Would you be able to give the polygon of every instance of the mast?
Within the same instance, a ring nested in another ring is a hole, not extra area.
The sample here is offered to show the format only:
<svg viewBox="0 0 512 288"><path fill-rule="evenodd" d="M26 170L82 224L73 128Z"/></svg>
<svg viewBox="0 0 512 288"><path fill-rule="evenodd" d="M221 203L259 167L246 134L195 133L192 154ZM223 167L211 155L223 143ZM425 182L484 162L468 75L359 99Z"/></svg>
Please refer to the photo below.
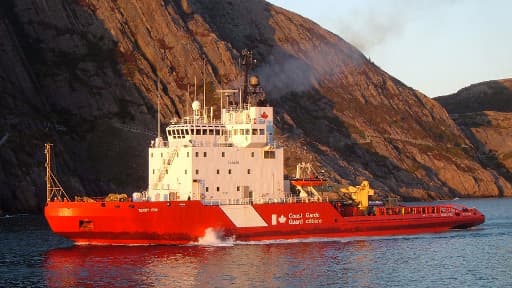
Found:
<svg viewBox="0 0 512 288"><path fill-rule="evenodd" d="M242 49L242 54L241 65L243 66L244 78L243 88L242 95L242 103L240 103L240 104L242 108L243 104L247 102L248 93L248 89L249 71L252 67L253 61L252 56L252 52L246 49Z"/></svg>
<svg viewBox="0 0 512 288"><path fill-rule="evenodd" d="M46 175L47 197L47 202L56 201L69 201L69 199L59 182L55 176L52 171L51 162L51 154L52 144L47 143L45 144L46 164Z"/></svg>

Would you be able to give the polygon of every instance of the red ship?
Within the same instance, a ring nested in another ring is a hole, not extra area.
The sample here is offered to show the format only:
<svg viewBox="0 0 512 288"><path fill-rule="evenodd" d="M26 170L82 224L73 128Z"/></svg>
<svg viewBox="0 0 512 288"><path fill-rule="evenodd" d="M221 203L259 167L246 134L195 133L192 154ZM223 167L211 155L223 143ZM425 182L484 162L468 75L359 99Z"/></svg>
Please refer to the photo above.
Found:
<svg viewBox="0 0 512 288"><path fill-rule="evenodd" d="M131 196L115 194L102 198L77 197L69 199L51 170L51 144L46 144L47 166L47 200L45 216L52 230L78 244L187 244L197 242L211 230L221 239L228 238L238 241L251 241L308 238L329 238L429 233L473 227L484 222L485 216L476 209L451 204L430 206L371 205L367 198L374 193L366 180L359 186L346 188L334 193L319 192L319 187L326 184L326 180L305 174L292 179L295 189L290 189L290 180L284 180L283 148L273 137L273 108L267 105L257 77L246 75L243 91L233 90L220 90L220 120L214 119L212 109L210 113L198 100L192 104L193 115L171 123L166 129L166 140L159 135L150 145L148 153L149 162L148 189L142 192L135 192ZM251 53L244 51L242 63L252 63ZM350 203L341 199L340 195L348 196Z"/></svg>

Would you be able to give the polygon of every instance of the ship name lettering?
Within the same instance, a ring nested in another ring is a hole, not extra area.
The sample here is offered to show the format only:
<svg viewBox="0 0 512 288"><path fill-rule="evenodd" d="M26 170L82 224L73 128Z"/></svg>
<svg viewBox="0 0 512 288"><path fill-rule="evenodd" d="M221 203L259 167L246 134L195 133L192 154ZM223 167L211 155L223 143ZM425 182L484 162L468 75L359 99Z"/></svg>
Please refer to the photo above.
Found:
<svg viewBox="0 0 512 288"><path fill-rule="evenodd" d="M289 213L288 218L293 219L301 219L302 217L302 213L295 214L291 213Z"/></svg>
<svg viewBox="0 0 512 288"><path fill-rule="evenodd" d="M239 160L232 160L228 161L228 164L237 165L239 164Z"/></svg>
<svg viewBox="0 0 512 288"><path fill-rule="evenodd" d="M149 212L149 208L140 208L137 210L141 213L144 213Z"/></svg>
<svg viewBox="0 0 512 288"><path fill-rule="evenodd" d="M320 216L321 215L317 212L315 213L306 213L306 218L319 218Z"/></svg>

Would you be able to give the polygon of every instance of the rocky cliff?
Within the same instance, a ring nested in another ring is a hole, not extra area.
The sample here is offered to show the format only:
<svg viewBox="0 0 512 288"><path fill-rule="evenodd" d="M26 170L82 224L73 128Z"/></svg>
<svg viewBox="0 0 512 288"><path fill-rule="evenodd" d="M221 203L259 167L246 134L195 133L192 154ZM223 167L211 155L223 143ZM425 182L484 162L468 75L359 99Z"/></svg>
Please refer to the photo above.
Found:
<svg viewBox="0 0 512 288"><path fill-rule="evenodd" d="M445 107L447 111L476 149L477 154L477 158L481 165L495 172L508 181L512 181L512 79L503 79L501 80L489 81L475 84L460 90L454 94L435 98L435 100Z"/></svg>
<svg viewBox="0 0 512 288"><path fill-rule="evenodd" d="M0 68L0 110L0 209L7 213L40 210L45 199L43 143L55 143L57 173L69 195L99 195L108 191L131 192L144 189L146 184L147 146L156 129L156 102L161 98L164 123L190 112L196 78L198 83L197 91L206 91L207 106L218 104L216 88L233 86L240 81L239 55L243 48L251 49L256 60L255 71L260 77L270 103L276 107L278 138L286 147L286 170L291 174L297 161L310 161L324 168L333 180L343 183L355 183L367 178L379 193L395 193L407 199L432 199L467 196L495 196L512 194L510 182L476 162L476 150L439 104L387 74L347 42L307 19L263 1L224 1L66 0L3 0L0 5ZM201 84L204 75L206 86Z"/></svg>

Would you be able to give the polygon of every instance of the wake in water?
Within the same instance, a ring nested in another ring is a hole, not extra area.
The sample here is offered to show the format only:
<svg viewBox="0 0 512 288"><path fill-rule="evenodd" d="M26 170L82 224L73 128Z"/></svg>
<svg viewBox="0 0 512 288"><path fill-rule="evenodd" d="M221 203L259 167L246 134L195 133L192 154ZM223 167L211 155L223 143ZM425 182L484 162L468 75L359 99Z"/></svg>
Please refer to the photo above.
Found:
<svg viewBox="0 0 512 288"><path fill-rule="evenodd" d="M223 233L212 228L207 228L204 236L198 239L198 242L194 243L192 243L192 245L213 246L234 246L235 241L233 237L224 237Z"/></svg>

